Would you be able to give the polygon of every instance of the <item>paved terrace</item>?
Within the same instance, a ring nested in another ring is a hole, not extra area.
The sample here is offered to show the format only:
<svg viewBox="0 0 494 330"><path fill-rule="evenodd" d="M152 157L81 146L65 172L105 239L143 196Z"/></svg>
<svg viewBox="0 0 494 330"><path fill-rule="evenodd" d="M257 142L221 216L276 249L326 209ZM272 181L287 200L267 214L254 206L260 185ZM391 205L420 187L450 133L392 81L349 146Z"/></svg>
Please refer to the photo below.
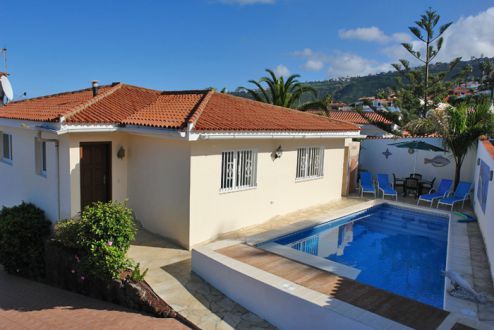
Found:
<svg viewBox="0 0 494 330"><path fill-rule="evenodd" d="M220 292L191 272L190 252L182 249L167 241L141 229L136 240L129 250L129 256L139 261L143 267L150 268L146 280L160 296L176 310L203 329L231 329L272 328L269 324L226 297ZM472 263L459 265L465 269L461 273L470 281L474 283L475 289L488 294L490 304L484 306L466 302L461 302L451 308L470 315L464 315L470 325L488 327L494 319L492 304L494 295L490 274L486 266L487 260L483 243L477 224L462 224L456 236L461 236L459 250L464 258L464 250L468 251ZM243 242L247 242L254 237L270 232L303 227L315 224L313 220L333 218L341 209L359 205L367 200L354 197L350 197L315 207L276 217L260 225L226 234L219 238ZM432 316L430 325L447 324L454 326L455 322L446 319L447 314L434 311L429 311ZM224 253L241 258L234 250L223 250ZM411 204L416 204L414 199L404 200ZM470 322L478 317L484 322ZM423 307L419 305L418 310Z"/></svg>

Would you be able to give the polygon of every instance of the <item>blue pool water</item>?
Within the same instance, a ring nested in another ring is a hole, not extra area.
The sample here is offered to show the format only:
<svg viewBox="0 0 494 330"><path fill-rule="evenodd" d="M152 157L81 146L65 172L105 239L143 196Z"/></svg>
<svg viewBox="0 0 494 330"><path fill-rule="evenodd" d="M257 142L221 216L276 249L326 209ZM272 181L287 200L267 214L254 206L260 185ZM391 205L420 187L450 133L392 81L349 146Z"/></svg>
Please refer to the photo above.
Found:
<svg viewBox="0 0 494 330"><path fill-rule="evenodd" d="M397 207L389 204L380 204L369 209L276 239L275 243L289 246L300 251L331 260L360 270L357 281L395 293L439 308L443 308L444 277L441 272L445 269L448 231L448 217L432 213Z"/></svg>

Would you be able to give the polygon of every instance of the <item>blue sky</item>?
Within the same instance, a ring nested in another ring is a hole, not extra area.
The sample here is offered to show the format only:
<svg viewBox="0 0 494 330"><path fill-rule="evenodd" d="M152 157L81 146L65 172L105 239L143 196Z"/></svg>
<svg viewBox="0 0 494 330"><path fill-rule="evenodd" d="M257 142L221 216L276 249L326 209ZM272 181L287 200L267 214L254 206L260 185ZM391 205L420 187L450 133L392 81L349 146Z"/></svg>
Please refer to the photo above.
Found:
<svg viewBox="0 0 494 330"><path fill-rule="evenodd" d="M374 1L362 0L331 1L289 0L258 0L104 1L29 1L2 1L0 16L0 47L8 47L8 67L16 95L26 91L28 97L87 87L94 78L103 84L118 81L158 89L196 89L210 86L233 89L261 76L265 68L277 68L279 73L300 73L303 80L322 80L331 77L367 74L387 70L390 63L403 56L399 42L407 39L407 29L429 5L440 12L443 22L455 21L443 55L444 59L459 55L466 57L483 55L494 56L494 1L478 0L461 1L385 0ZM480 40L472 45L473 39Z"/></svg>

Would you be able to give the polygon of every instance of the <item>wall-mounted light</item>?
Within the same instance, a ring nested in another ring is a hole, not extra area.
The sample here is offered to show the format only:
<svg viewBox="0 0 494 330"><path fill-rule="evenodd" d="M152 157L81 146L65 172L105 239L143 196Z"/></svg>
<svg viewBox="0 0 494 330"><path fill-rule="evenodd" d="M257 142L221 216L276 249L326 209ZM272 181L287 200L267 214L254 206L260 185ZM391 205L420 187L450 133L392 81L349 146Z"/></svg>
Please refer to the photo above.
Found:
<svg viewBox="0 0 494 330"><path fill-rule="evenodd" d="M281 145L274 151L273 150L272 157L273 159L277 159L282 157L283 151Z"/></svg>
<svg viewBox="0 0 494 330"><path fill-rule="evenodd" d="M477 158L477 166L481 165L480 164L480 158Z"/></svg>
<svg viewBox="0 0 494 330"><path fill-rule="evenodd" d="M126 152L123 146L120 146L120 147L117 152L117 156L120 160L121 159L125 158L125 154Z"/></svg>
<svg viewBox="0 0 494 330"><path fill-rule="evenodd" d="M489 180L492 181L493 179L493 173L494 171L492 170L491 169L489 176Z"/></svg>

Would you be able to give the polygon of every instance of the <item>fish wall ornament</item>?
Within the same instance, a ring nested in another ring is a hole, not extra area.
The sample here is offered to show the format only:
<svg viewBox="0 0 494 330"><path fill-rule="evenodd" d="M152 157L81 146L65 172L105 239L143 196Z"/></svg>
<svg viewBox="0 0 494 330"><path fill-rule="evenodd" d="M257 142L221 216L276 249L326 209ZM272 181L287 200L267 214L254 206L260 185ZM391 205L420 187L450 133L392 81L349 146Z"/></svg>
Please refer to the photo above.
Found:
<svg viewBox="0 0 494 330"><path fill-rule="evenodd" d="M431 159L427 158L424 158L424 164L430 164L434 167L442 167L446 166L451 163L451 161L445 157L441 156L438 155Z"/></svg>

